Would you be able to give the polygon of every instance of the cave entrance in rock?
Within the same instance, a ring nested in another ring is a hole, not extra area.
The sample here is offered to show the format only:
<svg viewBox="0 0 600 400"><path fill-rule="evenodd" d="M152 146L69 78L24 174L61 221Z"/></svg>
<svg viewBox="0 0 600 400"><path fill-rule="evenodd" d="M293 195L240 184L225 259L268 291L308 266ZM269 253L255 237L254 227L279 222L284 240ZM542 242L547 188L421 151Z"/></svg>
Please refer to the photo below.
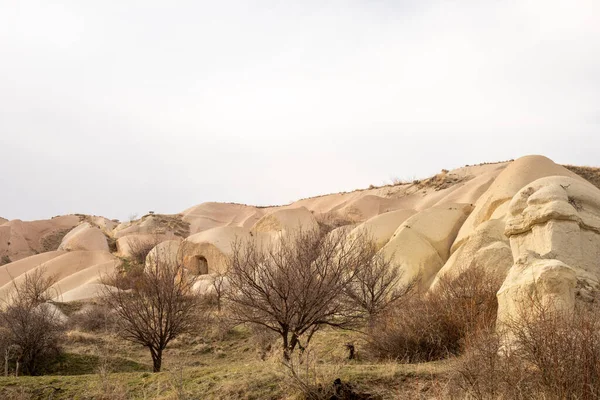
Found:
<svg viewBox="0 0 600 400"><path fill-rule="evenodd" d="M203 275L208 274L208 263L207 259L203 256L195 256L194 259L195 268L196 272L200 275Z"/></svg>

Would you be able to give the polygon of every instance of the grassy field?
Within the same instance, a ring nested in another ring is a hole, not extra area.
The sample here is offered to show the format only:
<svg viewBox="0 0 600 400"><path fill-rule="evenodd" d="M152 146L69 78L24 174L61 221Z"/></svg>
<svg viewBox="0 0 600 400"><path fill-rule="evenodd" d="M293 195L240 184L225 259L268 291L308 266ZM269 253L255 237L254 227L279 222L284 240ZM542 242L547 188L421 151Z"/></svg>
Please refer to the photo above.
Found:
<svg viewBox="0 0 600 400"><path fill-rule="evenodd" d="M163 373L151 374L151 361L147 349L123 341L111 334L94 334L77 331L69 332L64 354L47 375L39 377L0 377L0 399L250 399L299 399L298 380L292 378L290 370L281 363L280 353L276 350L266 352L248 329L238 326L221 338L210 335L182 338L173 343L164 356ZM297 366L296 373L301 376L301 382L315 386L330 387L336 378L351 384L356 392L370 395L372 399L434 398L450 374L454 360L413 365L390 362L378 362L366 356L360 334L352 332L325 331L315 337L304 363ZM348 361L345 344L352 341L357 347L357 359Z"/></svg>

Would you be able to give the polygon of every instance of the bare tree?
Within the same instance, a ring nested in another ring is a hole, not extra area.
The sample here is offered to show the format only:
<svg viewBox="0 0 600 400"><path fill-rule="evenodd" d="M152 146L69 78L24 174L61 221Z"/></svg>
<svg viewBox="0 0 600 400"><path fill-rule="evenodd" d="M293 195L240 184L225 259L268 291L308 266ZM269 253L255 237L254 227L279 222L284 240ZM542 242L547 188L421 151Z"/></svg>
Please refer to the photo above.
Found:
<svg viewBox="0 0 600 400"><path fill-rule="evenodd" d="M141 238L133 236L128 238L128 242L130 257L131 261L138 266L144 266L148 255L153 248L164 240L158 235L155 234L148 237Z"/></svg>
<svg viewBox="0 0 600 400"><path fill-rule="evenodd" d="M173 339L182 334L194 331L197 320L195 314L199 311L198 298L193 289L197 276L189 274L181 264L173 261L163 254L158 254L152 268L147 268L134 280L129 279L124 273L118 271L111 276L103 278L103 282L107 285L103 291L103 297L107 305L114 310L119 319L120 329L120 335L125 339L143 345L149 349L153 362L153 372L159 372L161 368L163 351ZM131 288L125 291L124 287Z"/></svg>
<svg viewBox="0 0 600 400"><path fill-rule="evenodd" d="M229 289L228 277L227 279L228 272L218 272L214 277L212 283L212 287L217 308L218 313L221 313L222 309L222 304L225 293Z"/></svg>
<svg viewBox="0 0 600 400"><path fill-rule="evenodd" d="M364 246L364 238L347 236L340 232L327 234L317 230L300 230L284 234L274 244L266 245L254 238L247 241L237 241L233 243L229 274L230 289L226 294L231 313L236 321L257 324L281 335L284 358L289 361L290 354L297 348L303 349L308 345L314 333L324 326L347 327L361 316L353 302L346 301L345 293L356 278L356 271L361 267L369 264L370 249Z"/></svg>
<svg viewBox="0 0 600 400"><path fill-rule="evenodd" d="M45 267L41 266L26 274L20 283L13 282L13 288L0 315L0 324L4 327L6 336L5 361L5 374L7 370L9 361L15 359L17 365L15 373L18 374L18 366L22 365L24 372L33 375L40 373L46 364L54 359L60 352L60 342L64 333L64 327L57 309L47 302L57 295L52 289L57 280L56 276L47 275Z"/></svg>
<svg viewBox="0 0 600 400"><path fill-rule="evenodd" d="M406 283L402 282L402 272L399 265L394 262L392 257L385 257L385 255L378 251L374 241L365 235L359 238L366 253L365 261L365 265L356 265L356 270L354 275L355 279L347 288L345 292L347 296L371 317L375 317L392 304L405 297L409 292L415 288L418 278L412 280Z"/></svg>

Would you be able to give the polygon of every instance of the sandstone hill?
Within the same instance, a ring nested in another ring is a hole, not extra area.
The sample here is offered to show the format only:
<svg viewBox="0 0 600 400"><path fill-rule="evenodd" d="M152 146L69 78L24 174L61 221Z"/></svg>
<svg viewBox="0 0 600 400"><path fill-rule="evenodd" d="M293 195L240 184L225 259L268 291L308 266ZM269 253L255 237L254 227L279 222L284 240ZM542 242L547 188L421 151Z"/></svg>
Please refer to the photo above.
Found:
<svg viewBox="0 0 600 400"><path fill-rule="evenodd" d="M457 273L475 265L491 270L505 281L499 293L499 321L513 313L518 302L535 288L547 296L558 299L568 307L577 299L588 300L597 289L600 275L600 170L587 167L560 166L544 156L526 156L513 161L470 166L442 172L428 179L303 199L285 206L263 207L224 203L202 203L174 215L148 214L137 220L122 223L102 217L83 215L67 215L41 221L0 220L0 298L10 290L13 280L18 281L41 266L60 277L56 287L59 301L81 300L97 296L100 288L100 275L114 270L131 252L132 246L147 241L160 242L160 250L183 262L190 272L204 275L205 281L221 271L233 239L253 235L271 241L279 232L301 227L306 228L347 229L351 232L368 231L374 238L381 251L395 258L402 266L406 281L419 275L422 288L426 290L435 286L441 276Z"/></svg>

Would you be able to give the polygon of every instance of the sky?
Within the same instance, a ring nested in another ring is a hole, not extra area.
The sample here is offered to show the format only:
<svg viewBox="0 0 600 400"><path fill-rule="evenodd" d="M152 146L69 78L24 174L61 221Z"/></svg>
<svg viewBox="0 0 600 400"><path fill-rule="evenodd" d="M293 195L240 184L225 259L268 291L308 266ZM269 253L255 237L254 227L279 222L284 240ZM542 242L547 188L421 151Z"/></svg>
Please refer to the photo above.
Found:
<svg viewBox="0 0 600 400"><path fill-rule="evenodd" d="M71 213L86 213L124 220L133 213L176 213L207 200L261 205L284 204L304 197L382 184L392 180L420 178L468 164L511 159L530 154L543 154L560 163L600 166L600 4L597 0L441 1L416 0L276 1L160 1L144 0L66 1L0 0L0 217L29 220Z"/></svg>

